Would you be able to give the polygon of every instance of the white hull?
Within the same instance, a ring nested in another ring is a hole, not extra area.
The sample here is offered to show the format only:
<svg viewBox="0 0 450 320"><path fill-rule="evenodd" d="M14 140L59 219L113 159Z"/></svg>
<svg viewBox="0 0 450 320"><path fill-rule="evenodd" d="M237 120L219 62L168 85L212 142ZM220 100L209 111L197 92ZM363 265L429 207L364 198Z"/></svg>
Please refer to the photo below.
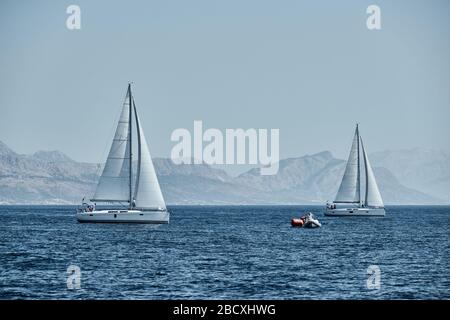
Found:
<svg viewBox="0 0 450 320"><path fill-rule="evenodd" d="M167 224L169 221L170 212L166 211L151 211L129 210L97 210L99 211L85 212L77 212L77 221L84 223L84 222L91 223L138 223L161 224Z"/></svg>
<svg viewBox="0 0 450 320"><path fill-rule="evenodd" d="M304 225L302 226L305 228L316 228L321 227L321 223L317 220L313 219L315 220L312 220L306 221Z"/></svg>
<svg viewBox="0 0 450 320"><path fill-rule="evenodd" d="M328 216L385 216L385 209L383 208L338 208L336 209L326 209L325 215Z"/></svg>

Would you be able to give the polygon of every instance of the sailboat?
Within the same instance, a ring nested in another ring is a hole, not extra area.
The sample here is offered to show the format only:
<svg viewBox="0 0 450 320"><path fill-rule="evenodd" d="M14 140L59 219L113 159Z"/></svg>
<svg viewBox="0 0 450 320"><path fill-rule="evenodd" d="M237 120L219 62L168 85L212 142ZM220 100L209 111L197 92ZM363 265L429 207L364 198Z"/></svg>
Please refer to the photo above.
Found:
<svg viewBox="0 0 450 320"><path fill-rule="evenodd" d="M76 215L79 222L105 222L110 223L114 222L123 223L152 223L159 224L168 223L170 214L166 207L153 164L152 160L135 105L131 89L131 84L128 84L126 96L110 150L94 195L90 203L83 202ZM135 120L137 141L137 157L134 159L133 148L133 115ZM107 209L97 210L96 203L103 203L108 204ZM133 175L133 163L137 159L136 176Z"/></svg>
<svg viewBox="0 0 450 320"><path fill-rule="evenodd" d="M385 216L385 211L384 206L368 156L363 144L362 138L360 136L358 123L357 125L351 149L342 180L335 199L332 204L327 204L325 215L328 216ZM365 181L365 197L363 202L361 196L361 173L360 148L362 151L364 161Z"/></svg>

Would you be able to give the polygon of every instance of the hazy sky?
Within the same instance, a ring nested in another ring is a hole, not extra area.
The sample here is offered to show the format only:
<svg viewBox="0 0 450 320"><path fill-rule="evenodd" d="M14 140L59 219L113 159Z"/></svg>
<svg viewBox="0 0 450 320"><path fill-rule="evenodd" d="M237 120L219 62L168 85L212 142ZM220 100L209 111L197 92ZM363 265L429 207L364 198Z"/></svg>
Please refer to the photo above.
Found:
<svg viewBox="0 0 450 320"><path fill-rule="evenodd" d="M134 81L134 92L141 119L153 156L168 157L175 143L170 141L171 132L178 127L192 129L194 120L202 120L205 128L280 128L280 158L293 157L330 149L337 157L347 157L355 122L359 121L368 151L417 147L448 148L450 131L450 1L440 1L233 1L190 0L176 1L0 1L0 139L19 153L58 149L79 161L102 162L108 151L128 81ZM374 3L381 7L382 30L370 32L366 26L366 7ZM70 31L66 27L66 9L71 3L81 6L81 30Z"/></svg>

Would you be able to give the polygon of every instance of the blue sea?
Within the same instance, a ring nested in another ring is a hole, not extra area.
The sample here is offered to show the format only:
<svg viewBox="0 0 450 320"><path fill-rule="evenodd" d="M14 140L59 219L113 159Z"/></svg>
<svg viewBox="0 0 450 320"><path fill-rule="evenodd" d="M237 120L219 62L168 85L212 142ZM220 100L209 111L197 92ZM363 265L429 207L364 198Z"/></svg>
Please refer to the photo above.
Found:
<svg viewBox="0 0 450 320"><path fill-rule="evenodd" d="M171 222L167 225L111 224L79 224L75 218L75 207L63 206L0 206L0 299L450 299L450 206L390 206L385 218L327 217L323 216L323 207L313 206L181 206L171 207ZM314 212L322 223L322 228L314 229L291 228L290 219L308 211ZM72 265L81 268L79 289L69 289L67 268ZM379 268L379 286L373 286L370 265Z"/></svg>

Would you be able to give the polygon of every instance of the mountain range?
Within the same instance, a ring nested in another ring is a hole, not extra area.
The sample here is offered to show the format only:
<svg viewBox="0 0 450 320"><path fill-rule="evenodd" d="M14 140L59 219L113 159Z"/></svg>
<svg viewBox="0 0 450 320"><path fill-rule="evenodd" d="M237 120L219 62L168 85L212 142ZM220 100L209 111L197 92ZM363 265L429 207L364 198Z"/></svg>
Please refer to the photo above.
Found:
<svg viewBox="0 0 450 320"><path fill-rule="evenodd" d="M322 204L328 200L333 200L342 177L345 165L344 160L334 158L330 152L326 151L315 154L280 160L278 174L270 176L260 175L259 168L252 169L236 177L229 176L224 170L214 168L206 164L176 165L169 159L157 158L153 160L164 197L168 204ZM39 151L30 155L18 154L0 141L0 204L77 204L85 195L88 199L93 193L102 169L102 164L78 163L59 151ZM449 189L450 185L450 156L446 152L415 149L410 150L376 152L370 156L380 190L386 204L433 204L450 203Z"/></svg>
<svg viewBox="0 0 450 320"><path fill-rule="evenodd" d="M442 150L430 150L415 148L414 149L377 152L371 155L371 161L373 165L386 168L395 174L396 178L403 184L431 195L446 202L450 202L450 153Z"/></svg>

